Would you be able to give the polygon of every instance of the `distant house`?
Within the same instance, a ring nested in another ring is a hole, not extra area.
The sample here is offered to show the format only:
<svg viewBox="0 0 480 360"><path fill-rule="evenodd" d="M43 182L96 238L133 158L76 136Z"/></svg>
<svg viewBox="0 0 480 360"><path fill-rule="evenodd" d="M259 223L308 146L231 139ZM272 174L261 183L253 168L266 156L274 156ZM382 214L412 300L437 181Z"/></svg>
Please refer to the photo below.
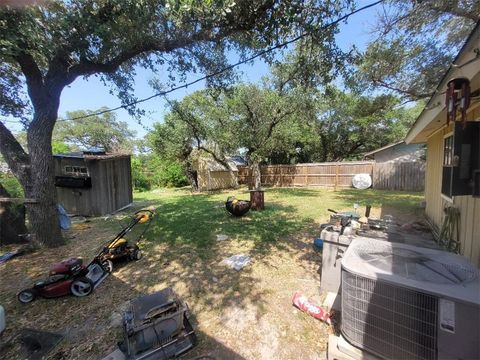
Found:
<svg viewBox="0 0 480 360"><path fill-rule="evenodd" d="M425 149L424 145L420 144L406 144L403 140L395 143L382 147L370 152L364 154L364 160L373 160L378 163L383 162L412 162L416 161L423 160L425 155Z"/></svg>
<svg viewBox="0 0 480 360"><path fill-rule="evenodd" d="M440 229L446 216L445 208L456 208L459 213L458 222L458 236L455 230L453 235L460 244L460 253L467 257L476 265L480 267L480 100L480 60L479 56L480 46L480 22L468 38L451 66L438 85L435 92L407 135L406 140L408 144L427 143L426 186L425 192L426 204L426 214L434 229ZM470 106L466 110L466 121L462 122L460 111L456 111L449 123L447 121L447 109L446 104L447 84L451 84L456 92L457 100L452 96L454 106L459 110L462 104L467 102L463 99L461 90L468 83L471 96Z"/></svg>
<svg viewBox="0 0 480 360"><path fill-rule="evenodd" d="M234 188L238 187L238 175L237 160L227 159L229 169L212 158L204 157L199 157L194 166L195 171L196 169L198 187L199 191L207 191L225 189Z"/></svg>
<svg viewBox="0 0 480 360"><path fill-rule="evenodd" d="M131 162L130 155L118 154L107 154L103 152L95 151L93 152L80 152L54 155L55 169L55 182L57 193L58 203L62 205L68 213L89 216L97 216L111 213L133 202L132 189Z"/></svg>

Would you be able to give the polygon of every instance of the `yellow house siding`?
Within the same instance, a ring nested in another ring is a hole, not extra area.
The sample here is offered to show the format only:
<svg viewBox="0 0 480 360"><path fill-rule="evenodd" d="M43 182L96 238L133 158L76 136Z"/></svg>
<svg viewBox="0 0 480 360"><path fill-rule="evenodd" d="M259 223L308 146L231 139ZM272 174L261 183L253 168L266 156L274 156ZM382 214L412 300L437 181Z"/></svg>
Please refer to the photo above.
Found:
<svg viewBox="0 0 480 360"><path fill-rule="evenodd" d="M445 131L440 131L428 139L427 146L427 160L426 171L425 188L426 210L426 214L431 221L437 226L440 227L442 222L443 200L441 196L442 167L443 161L443 138Z"/></svg>
<svg viewBox="0 0 480 360"><path fill-rule="evenodd" d="M480 267L480 198L475 198L471 196L454 196L453 203L442 197L441 192L442 177L443 155L443 144L444 136L452 130L452 127L442 129L428 138L427 145L427 161L425 191L426 205L426 215L440 230L443 220L443 209L447 206L455 205L460 211L459 237L461 253L472 261L477 267ZM469 115L469 120L478 120L479 113L478 108L472 111Z"/></svg>
<svg viewBox="0 0 480 360"><path fill-rule="evenodd" d="M472 262L478 266L480 266L480 199L469 196L457 196L454 200L455 206L460 209L460 213L461 215L459 227L460 231L460 235L461 253L465 256L469 258Z"/></svg>

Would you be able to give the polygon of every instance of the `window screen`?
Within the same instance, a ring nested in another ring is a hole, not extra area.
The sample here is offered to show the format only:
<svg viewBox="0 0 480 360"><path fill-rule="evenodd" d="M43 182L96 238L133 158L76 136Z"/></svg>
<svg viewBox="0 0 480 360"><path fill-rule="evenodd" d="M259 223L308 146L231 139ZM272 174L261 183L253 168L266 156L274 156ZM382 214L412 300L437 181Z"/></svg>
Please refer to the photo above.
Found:
<svg viewBox="0 0 480 360"><path fill-rule="evenodd" d="M468 122L465 126L461 123L455 123L454 135L444 139L443 154L442 189L443 194L450 197L454 196L475 195L478 193L478 170L480 170L480 122Z"/></svg>
<svg viewBox="0 0 480 360"><path fill-rule="evenodd" d="M87 167L79 166L66 166L65 169L65 174L69 175L80 176L86 176L88 175L88 171Z"/></svg>
<svg viewBox="0 0 480 360"><path fill-rule="evenodd" d="M453 155L453 135L450 136L445 138L444 141L444 154L443 165L446 166L450 166L452 165Z"/></svg>

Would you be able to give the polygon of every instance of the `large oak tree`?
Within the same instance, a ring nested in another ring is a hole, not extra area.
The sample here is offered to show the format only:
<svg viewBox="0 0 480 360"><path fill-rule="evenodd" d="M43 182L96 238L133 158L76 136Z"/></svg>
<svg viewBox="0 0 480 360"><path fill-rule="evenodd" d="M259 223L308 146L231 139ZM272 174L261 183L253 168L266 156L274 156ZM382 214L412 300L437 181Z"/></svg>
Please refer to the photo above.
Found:
<svg viewBox="0 0 480 360"><path fill-rule="evenodd" d="M262 48L303 32L312 30L332 20L350 4L350 0L330 0L306 2L299 0L278 1L272 0L207 0L73 0L69 1L47 1L38 6L0 9L0 114L18 117L24 123L27 133L28 147L24 150L6 126L0 122L0 152L24 189L26 197L37 199L37 203L28 206L28 214L32 231L37 242L54 246L63 242L56 216L56 201L51 143L52 132L57 118L62 90L78 78L99 75L106 82L111 83L125 105L135 100L133 85L136 68L142 67L158 73L165 82L183 80L187 74L195 71L210 72L220 69L227 63L226 53L238 52L243 57L253 50ZM316 35L316 41L333 41L334 28Z"/></svg>

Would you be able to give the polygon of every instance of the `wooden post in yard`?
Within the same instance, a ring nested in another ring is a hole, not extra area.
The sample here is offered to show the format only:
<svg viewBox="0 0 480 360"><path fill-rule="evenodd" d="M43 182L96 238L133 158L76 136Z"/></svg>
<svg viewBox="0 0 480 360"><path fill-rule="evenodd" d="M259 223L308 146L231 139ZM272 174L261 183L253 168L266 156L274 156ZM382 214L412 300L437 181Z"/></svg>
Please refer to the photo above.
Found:
<svg viewBox="0 0 480 360"><path fill-rule="evenodd" d="M251 210L264 210L264 190L260 189L254 189L250 191Z"/></svg>

